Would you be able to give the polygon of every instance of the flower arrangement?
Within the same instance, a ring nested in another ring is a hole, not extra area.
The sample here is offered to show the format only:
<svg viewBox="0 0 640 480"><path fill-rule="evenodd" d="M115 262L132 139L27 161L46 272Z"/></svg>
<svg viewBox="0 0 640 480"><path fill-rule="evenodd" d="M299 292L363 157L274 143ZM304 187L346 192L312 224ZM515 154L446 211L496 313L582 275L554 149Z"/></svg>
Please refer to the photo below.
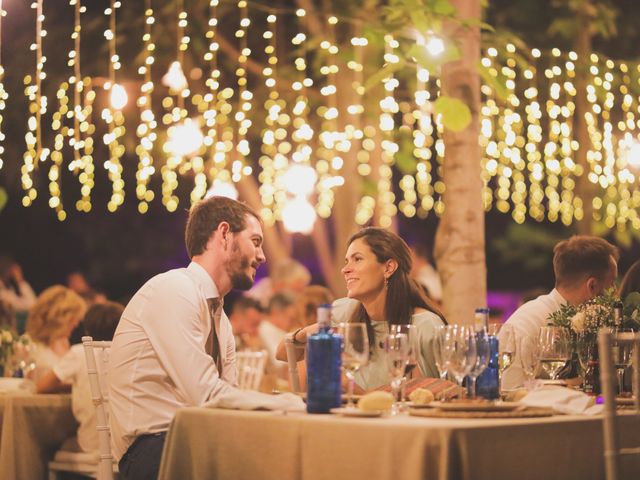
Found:
<svg viewBox="0 0 640 480"><path fill-rule="evenodd" d="M550 324L566 328L576 335L588 333L596 334L601 327L613 327L615 323L615 305L621 301L615 294L614 289L609 289L602 294L577 306L565 305L555 312L549 315L548 319ZM628 295L623 304L623 320L622 327L640 330L640 293L635 292Z"/></svg>
<svg viewBox="0 0 640 480"><path fill-rule="evenodd" d="M29 335L18 335L16 331L7 327L0 327L0 373L4 374L5 367L12 358L16 350L20 350L23 346L28 346L31 342Z"/></svg>

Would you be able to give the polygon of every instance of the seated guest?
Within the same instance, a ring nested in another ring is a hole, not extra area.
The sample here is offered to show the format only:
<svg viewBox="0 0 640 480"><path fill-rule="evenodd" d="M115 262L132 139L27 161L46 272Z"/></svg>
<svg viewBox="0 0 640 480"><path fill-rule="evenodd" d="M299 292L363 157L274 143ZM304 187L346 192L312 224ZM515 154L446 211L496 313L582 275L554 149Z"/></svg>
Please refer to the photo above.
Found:
<svg viewBox="0 0 640 480"><path fill-rule="evenodd" d="M334 298L330 290L325 287L318 285L310 285L305 288L296 299L294 305L295 314L292 328L305 327L317 323L317 310L320 305L333 303Z"/></svg>
<svg viewBox="0 0 640 480"><path fill-rule="evenodd" d="M259 303L254 299L244 296L239 296L234 303L229 317L236 343L236 351L245 350L259 350L262 348L260 339L258 335L258 328L263 319L262 309Z"/></svg>
<svg viewBox="0 0 640 480"><path fill-rule="evenodd" d="M442 286L439 274L435 267L432 259L431 250L425 243L417 243L411 247L413 264L412 268L411 275L418 283L426 289L429 297L437 304L442 303Z"/></svg>
<svg viewBox="0 0 640 480"><path fill-rule="evenodd" d="M618 290L618 296L623 302L631 292L640 292L640 259L632 264L625 274L622 280Z"/></svg>
<svg viewBox="0 0 640 480"><path fill-rule="evenodd" d="M67 287L77 293L83 298L84 298L88 305L91 305L95 303L103 303L108 300L104 294L97 291L92 287L84 274L79 271L72 271L67 276Z"/></svg>
<svg viewBox="0 0 640 480"><path fill-rule="evenodd" d="M99 449L96 425L95 407L93 404L83 344L75 344L53 368L39 379L36 386L38 393L50 393L63 390L66 386L71 385L73 414L79 424L77 436L66 441L61 449L76 452L93 452ZM111 341L117 325L124 309L123 305L113 302L92 305L88 310L80 326L83 330L84 335L88 335L97 341ZM103 352L96 350L96 363L99 369L103 364L103 359L97 356Z"/></svg>
<svg viewBox="0 0 640 480"><path fill-rule="evenodd" d="M272 296L269 302L267 314L259 326L258 333L262 343L267 350L271 365L277 367L283 367L284 364L275 358L275 352L279 343L290 329L295 317L294 298L286 294L280 293Z"/></svg>
<svg viewBox="0 0 640 480"><path fill-rule="evenodd" d="M246 295L259 301L264 308L267 308L269 301L273 295L283 293L295 297L311 282L311 275L309 271L303 264L292 258L285 258L276 262L270 269L270 277L261 279Z"/></svg>
<svg viewBox="0 0 640 480"><path fill-rule="evenodd" d="M15 329L15 314L13 308L10 303L0 298L0 327L4 327L16 330Z"/></svg>
<svg viewBox="0 0 640 480"><path fill-rule="evenodd" d="M43 373L49 370L69 351L70 345L69 338L73 330L83 317L87 308L84 300L74 292L63 286L57 285L48 288L39 295L30 311L27 323L27 332L34 343L33 359L36 366L33 379L37 381Z"/></svg>
<svg viewBox="0 0 640 480"><path fill-rule="evenodd" d="M553 266L555 278L555 288L549 293L527 302L517 309L507 320L498 334L499 341L504 341L507 335L513 334L516 345L520 345L524 338L535 340L541 327L547 325L549 315L565 304L578 305L600 294L612 285L617 275L618 250L604 239L591 236L576 235L557 244L554 248ZM517 353L511 367L504 372L502 380L502 387L507 389L519 386L526 380Z"/></svg>
<svg viewBox="0 0 640 480"><path fill-rule="evenodd" d="M410 277L411 259L409 247L398 235L384 229L370 227L361 230L350 238L342 272L346 281L348 298L336 300L333 305L333 322L361 322L366 323L371 353L369 363L356 373L356 383L361 389L368 390L388 384L390 380L383 345L385 336L389 330L389 324L411 324L416 325L420 347L418 355L418 366L424 376L438 377L433 350L433 343L438 327L445 323L442 315L426 296L418 284ZM317 331L317 324L296 331L293 335L294 343L305 344L307 336ZM278 359L286 359L283 341L278 350Z"/></svg>
<svg viewBox="0 0 640 480"><path fill-rule="evenodd" d="M157 478L166 433L177 410L184 407L208 405L232 408L249 408L304 409L302 399L290 394L274 396L238 389L234 338L230 323L222 307L224 297L232 289L246 290L252 286L258 268L265 260L262 248L263 237L260 217L247 206L229 198L213 196L194 205L190 211L185 234L185 242L191 262L186 268L175 269L153 277L136 293L126 307L116 331L110 353L109 387L110 420L114 456L119 461L120 478L141 480Z"/></svg>
<svg viewBox="0 0 640 480"><path fill-rule="evenodd" d="M35 302L36 296L33 290L24 277L21 266L11 256L4 254L0 254L0 298L10 305L16 316L20 316L24 322L29 310ZM24 332L21 329L20 333Z"/></svg>

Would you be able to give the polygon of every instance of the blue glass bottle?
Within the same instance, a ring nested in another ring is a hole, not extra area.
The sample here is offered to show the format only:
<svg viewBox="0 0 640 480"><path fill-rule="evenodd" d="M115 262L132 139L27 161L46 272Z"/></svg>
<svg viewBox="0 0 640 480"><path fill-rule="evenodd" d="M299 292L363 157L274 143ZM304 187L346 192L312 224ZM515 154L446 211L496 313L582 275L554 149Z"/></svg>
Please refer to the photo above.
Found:
<svg viewBox="0 0 640 480"><path fill-rule="evenodd" d="M477 379L476 384L476 391L478 396L492 400L496 400L500 398L499 360L499 347L498 338L492 335L488 337L490 352L489 362L487 366Z"/></svg>
<svg viewBox="0 0 640 480"><path fill-rule="evenodd" d="M308 337L307 344L307 412L312 413L329 413L330 409L341 407L341 356L343 340L341 336L333 333L330 328L331 305L321 305L318 309L318 319L319 331L315 334Z"/></svg>

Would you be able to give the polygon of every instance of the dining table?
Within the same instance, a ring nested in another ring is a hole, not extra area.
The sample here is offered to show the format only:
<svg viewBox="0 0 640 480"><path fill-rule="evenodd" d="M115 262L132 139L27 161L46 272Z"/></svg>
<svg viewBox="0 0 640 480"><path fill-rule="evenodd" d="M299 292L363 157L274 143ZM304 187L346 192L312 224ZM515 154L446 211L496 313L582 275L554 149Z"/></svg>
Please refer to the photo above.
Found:
<svg viewBox="0 0 640 480"><path fill-rule="evenodd" d="M164 448L159 479L190 479L337 480L342 479L361 480L485 480L507 479L528 480L551 479L602 480L604 476L602 416L556 415L534 418L442 418L420 417L406 414L368 418L328 414L315 414L267 411L251 411L190 407L178 411L170 427ZM640 419L630 415L621 422L623 441L639 440ZM633 478L640 478L640 463L631 467L639 473Z"/></svg>
<svg viewBox="0 0 640 480"><path fill-rule="evenodd" d="M66 439L74 435L78 425L71 410L71 396L67 394L39 394L17 391L0 392L0 478L8 480L43 480L47 478L47 464L53 457L55 452Z"/></svg>

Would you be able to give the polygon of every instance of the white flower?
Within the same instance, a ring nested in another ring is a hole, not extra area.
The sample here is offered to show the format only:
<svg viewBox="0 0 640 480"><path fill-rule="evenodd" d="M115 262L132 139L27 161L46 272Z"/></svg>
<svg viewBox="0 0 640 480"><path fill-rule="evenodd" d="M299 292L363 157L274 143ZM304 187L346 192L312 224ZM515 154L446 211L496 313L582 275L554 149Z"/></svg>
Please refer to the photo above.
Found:
<svg viewBox="0 0 640 480"><path fill-rule="evenodd" d="M570 321L572 329L577 333L581 333L585 330L586 316L584 311L580 311L573 316Z"/></svg>

